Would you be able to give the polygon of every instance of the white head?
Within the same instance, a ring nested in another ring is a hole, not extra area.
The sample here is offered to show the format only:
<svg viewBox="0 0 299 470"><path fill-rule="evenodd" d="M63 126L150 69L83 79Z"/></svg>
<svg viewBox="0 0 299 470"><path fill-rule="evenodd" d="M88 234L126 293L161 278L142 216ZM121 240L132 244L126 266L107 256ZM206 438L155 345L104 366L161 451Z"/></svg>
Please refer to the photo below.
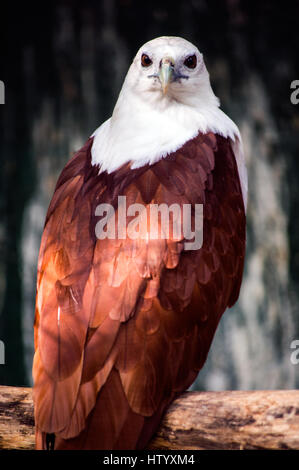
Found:
<svg viewBox="0 0 299 470"><path fill-rule="evenodd" d="M130 161L132 169L148 163L151 164L182 146L188 140L194 137L200 132L215 132L234 140L239 134L237 127L219 108L219 100L214 94L211 87L208 73L203 60L203 56L193 44L182 38L176 37L161 37L145 43L137 53L129 69L111 118L95 131L92 149L92 163L99 165L101 171L111 172Z"/></svg>
<svg viewBox="0 0 299 470"><path fill-rule="evenodd" d="M172 101L188 105L192 107L200 107L200 101L205 104L219 106L219 102L212 90L210 84L209 75L205 66L202 54L199 51L196 46L184 39L179 37L161 37L150 41L143 45L137 53L129 70L124 83L125 90L135 94L142 100L162 108L170 105Z"/></svg>

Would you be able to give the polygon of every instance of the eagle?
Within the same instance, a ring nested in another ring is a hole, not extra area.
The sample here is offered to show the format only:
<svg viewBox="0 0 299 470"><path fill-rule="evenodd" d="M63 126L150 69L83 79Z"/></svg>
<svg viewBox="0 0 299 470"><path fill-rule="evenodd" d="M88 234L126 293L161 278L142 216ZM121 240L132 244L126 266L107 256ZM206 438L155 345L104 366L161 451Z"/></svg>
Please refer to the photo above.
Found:
<svg viewBox="0 0 299 470"><path fill-rule="evenodd" d="M33 390L37 449L144 449L156 431L166 409L174 399L193 383L204 364L221 315L238 300L243 273L246 236L247 175L241 137L237 126L220 108L220 104L212 89L203 57L196 46L183 38L163 36L147 42L138 51L128 71L111 117L99 127L66 165L59 177L47 213L39 251L34 331ZM137 205L149 213L151 207L176 207L179 211L171 210L167 221L158 213L152 228L148 220L143 223L133 215ZM189 232L177 231L184 221L180 209L189 206ZM202 235L200 246L191 245L189 233L195 238L200 230ZM201 225L196 222L196 207L201 207ZM121 211L119 200L126 202L127 212ZM119 230L110 230L113 219Z"/></svg>

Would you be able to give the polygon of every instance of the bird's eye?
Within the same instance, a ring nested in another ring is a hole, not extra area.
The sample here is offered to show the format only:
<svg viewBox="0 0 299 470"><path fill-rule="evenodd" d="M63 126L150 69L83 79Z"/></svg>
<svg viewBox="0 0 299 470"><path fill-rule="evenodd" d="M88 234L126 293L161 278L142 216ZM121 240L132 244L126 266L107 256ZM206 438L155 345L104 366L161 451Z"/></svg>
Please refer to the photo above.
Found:
<svg viewBox="0 0 299 470"><path fill-rule="evenodd" d="M195 54L190 56L189 56L185 59L184 64L187 67L191 69L194 69L196 67L197 63L197 58Z"/></svg>
<svg viewBox="0 0 299 470"><path fill-rule="evenodd" d="M142 54L141 59L141 65L144 67L148 67L152 64L152 60L150 58L147 54Z"/></svg>

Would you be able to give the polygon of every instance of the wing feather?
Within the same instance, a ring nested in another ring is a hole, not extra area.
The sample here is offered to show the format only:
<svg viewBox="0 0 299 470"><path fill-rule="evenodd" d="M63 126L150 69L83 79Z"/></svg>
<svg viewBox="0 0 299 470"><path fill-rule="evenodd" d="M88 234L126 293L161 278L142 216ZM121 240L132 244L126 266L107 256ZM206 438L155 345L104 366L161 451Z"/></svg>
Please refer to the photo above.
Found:
<svg viewBox="0 0 299 470"><path fill-rule="evenodd" d="M153 165L131 170L128 164L113 173L98 173L98 168L91 165L91 138L66 166L57 183L55 193L49 207L39 255L35 328L34 388L35 416L38 432L37 445L44 446L46 433L56 433L56 448L84 448L113 449L142 447L152 435L163 411L175 396L190 385L205 362L217 325L225 309L237 300L242 277L245 247L245 212L237 166L229 140L209 132L205 135L200 134L181 148ZM139 235L134 238L98 240L95 235L97 205L105 201L114 207L117 221L121 216L117 204L119 195L127 196L127 204L142 203L149 215L149 204L195 204L204 204L204 236L202 249L185 251L183 234L178 236L174 229L181 224L181 218L174 214L170 222L170 238L161 238L164 229L160 217L153 228L161 235L155 240L150 237L153 225L144 227L147 237Z"/></svg>

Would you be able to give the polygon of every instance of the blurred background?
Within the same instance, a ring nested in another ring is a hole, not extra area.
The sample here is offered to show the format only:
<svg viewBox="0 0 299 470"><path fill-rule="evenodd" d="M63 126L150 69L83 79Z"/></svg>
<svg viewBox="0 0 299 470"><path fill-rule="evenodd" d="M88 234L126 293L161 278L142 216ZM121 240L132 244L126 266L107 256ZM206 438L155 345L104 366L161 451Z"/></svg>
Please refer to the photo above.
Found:
<svg viewBox="0 0 299 470"><path fill-rule="evenodd" d="M182 36L196 44L203 53L214 90L221 101L223 110L237 123L243 136L249 175L249 193L246 261L244 279L238 304L225 313L218 329L206 364L193 388L208 390L235 389L278 389L299 387L299 365L291 362L291 342L299 337L299 107L290 102L291 82L299 78L299 1L286 1L196 0L177 2L123 0L67 1L36 2L8 3L1 7L0 52L0 78L5 84L5 104L0 106L0 339L5 345L5 364L0 366L0 384L17 385L30 385L33 350L33 329L37 257L46 212L58 175L67 161L97 127L110 116L127 70L136 52L143 43L160 35Z"/></svg>

